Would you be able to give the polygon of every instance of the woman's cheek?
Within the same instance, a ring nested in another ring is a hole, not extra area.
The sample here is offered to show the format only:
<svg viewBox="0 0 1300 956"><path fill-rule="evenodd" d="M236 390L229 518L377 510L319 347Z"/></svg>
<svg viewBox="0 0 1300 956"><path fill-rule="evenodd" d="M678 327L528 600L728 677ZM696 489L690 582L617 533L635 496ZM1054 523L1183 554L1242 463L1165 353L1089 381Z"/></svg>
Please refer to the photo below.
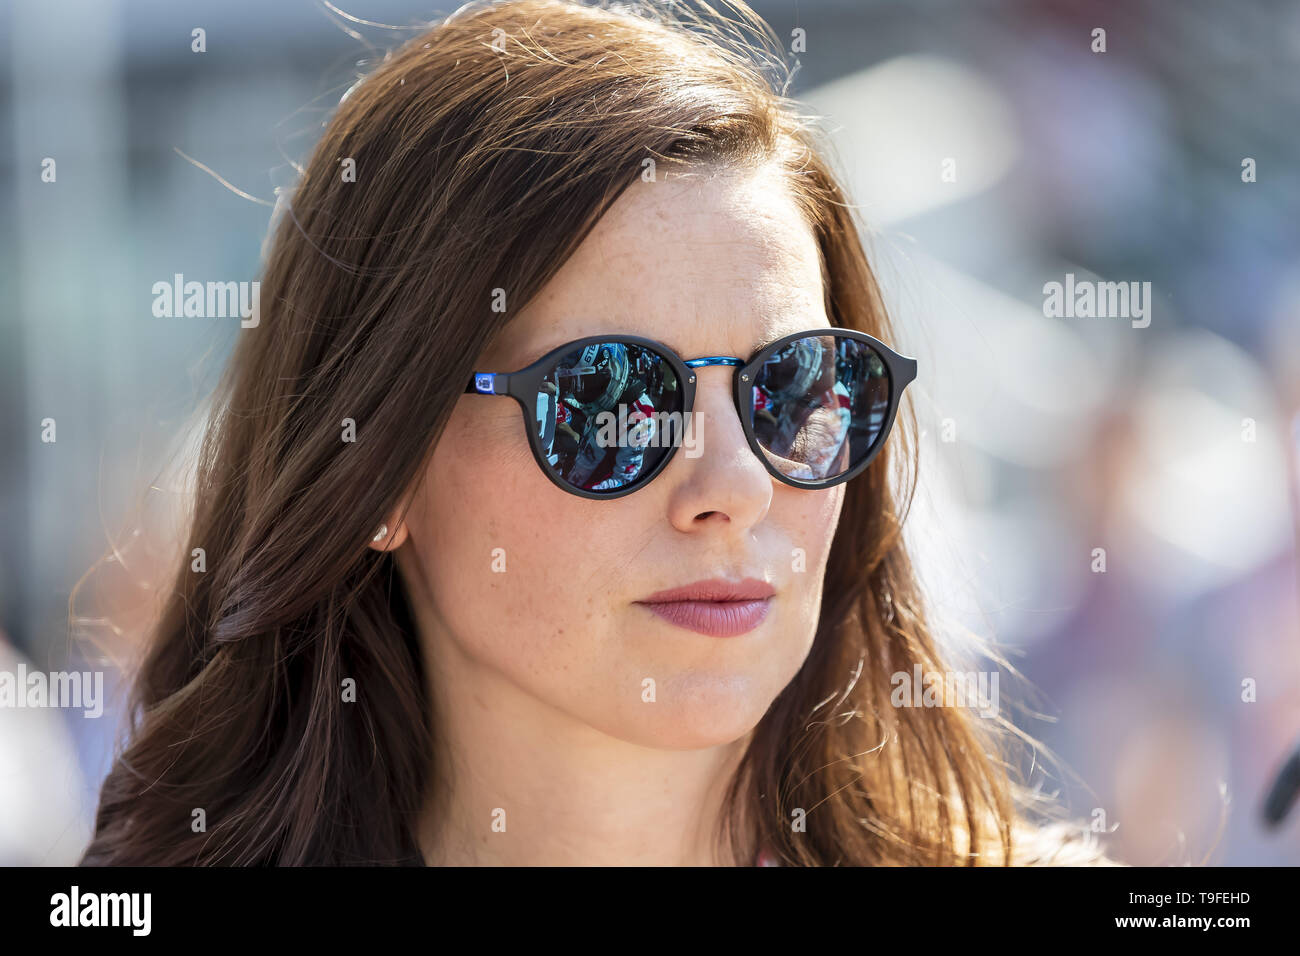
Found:
<svg viewBox="0 0 1300 956"><path fill-rule="evenodd" d="M768 519L781 523L788 531L791 544L788 568L792 587L800 596L800 615L813 618L820 613L820 602L826 564L843 504L844 486L840 485L822 492L806 492L792 488L779 490Z"/></svg>
<svg viewBox="0 0 1300 956"><path fill-rule="evenodd" d="M524 683L579 670L590 649L581 643L600 633L603 622L600 535L594 535L593 509L601 504L563 493L540 471L524 435L516 406L506 429L500 419L449 426L431 459L419 528L412 531L420 539L431 599L442 621L468 656L491 665Z"/></svg>

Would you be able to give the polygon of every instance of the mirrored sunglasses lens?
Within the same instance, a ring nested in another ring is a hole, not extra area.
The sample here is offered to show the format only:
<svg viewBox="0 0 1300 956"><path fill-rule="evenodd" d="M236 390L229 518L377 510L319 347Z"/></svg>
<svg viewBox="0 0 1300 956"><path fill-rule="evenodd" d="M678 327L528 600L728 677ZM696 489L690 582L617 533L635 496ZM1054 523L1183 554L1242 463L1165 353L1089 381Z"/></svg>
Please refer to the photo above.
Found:
<svg viewBox="0 0 1300 956"><path fill-rule="evenodd" d="M682 387L671 363L656 351L637 344L610 342L584 346L565 355L546 374L536 398L535 424L544 457L552 471L566 483L582 491L609 492L625 490L653 472L682 435Z"/></svg>
<svg viewBox="0 0 1300 956"><path fill-rule="evenodd" d="M891 394L891 379L883 358L867 343L843 336L827 335L801 338L772 353L757 374L751 390L753 432L766 457L785 477L815 482L840 476L864 460L878 442L885 427Z"/></svg>

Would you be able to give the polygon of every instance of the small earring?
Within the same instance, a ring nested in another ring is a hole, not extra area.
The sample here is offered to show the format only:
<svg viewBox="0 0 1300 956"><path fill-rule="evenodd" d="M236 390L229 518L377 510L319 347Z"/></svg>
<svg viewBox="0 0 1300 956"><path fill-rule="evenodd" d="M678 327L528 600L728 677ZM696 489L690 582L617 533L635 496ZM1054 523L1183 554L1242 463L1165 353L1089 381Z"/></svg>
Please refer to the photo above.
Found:
<svg viewBox="0 0 1300 956"><path fill-rule="evenodd" d="M386 524L381 524L377 532L371 541L378 542L387 536L388 532Z"/></svg>

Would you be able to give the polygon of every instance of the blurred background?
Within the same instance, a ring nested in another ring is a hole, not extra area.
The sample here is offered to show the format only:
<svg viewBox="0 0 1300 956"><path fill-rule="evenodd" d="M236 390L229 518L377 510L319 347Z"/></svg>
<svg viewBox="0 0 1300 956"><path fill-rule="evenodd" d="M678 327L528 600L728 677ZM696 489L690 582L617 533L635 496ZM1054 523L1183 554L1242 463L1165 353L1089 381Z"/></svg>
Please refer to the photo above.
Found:
<svg viewBox="0 0 1300 956"><path fill-rule="evenodd" d="M920 480L908 529L939 627L956 642L968 631L995 642L1038 693L1013 719L1057 756L1041 784L1110 834L1111 852L1128 863L1300 864L1300 811L1272 831L1259 822L1264 790L1300 731L1300 634L1294 477L1300 452L1300 272L1300 2L951 0L754 2L798 66L789 92L819 116L867 228L867 244L897 322L899 349L922 360L914 397L922 435ZM16 0L0 8L0 670L104 669L109 700L100 719L69 709L0 709L0 863L74 863L89 834L99 786L123 719L114 640L147 612L167 555L147 543L175 517L176 490L165 473L238 333L238 319L157 318L152 312L154 282L255 279L276 189L289 186L342 92L406 32L353 22L315 0ZM1062 317L1045 308L1045 285L1072 281L1150 283L1149 326L1121 317ZM403 0L350 0L347 15L407 27L452 10ZM77 580L109 553L83 597L86 619L69 626L69 597Z"/></svg>

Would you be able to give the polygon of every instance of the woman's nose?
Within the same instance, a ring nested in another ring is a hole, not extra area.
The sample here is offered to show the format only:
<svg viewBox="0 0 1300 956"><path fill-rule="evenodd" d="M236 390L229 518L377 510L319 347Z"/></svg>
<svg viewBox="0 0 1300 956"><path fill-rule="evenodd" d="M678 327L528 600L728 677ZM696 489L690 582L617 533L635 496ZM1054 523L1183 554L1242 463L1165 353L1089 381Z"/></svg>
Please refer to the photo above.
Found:
<svg viewBox="0 0 1300 956"><path fill-rule="evenodd" d="M751 527L761 521L769 509L773 492L773 480L750 446L738 416L731 389L731 368L696 370L697 377L694 407L684 425L682 446L664 478L677 481L670 496L669 517L674 526L683 531L698 530L703 522L714 524L727 523L738 529Z"/></svg>

